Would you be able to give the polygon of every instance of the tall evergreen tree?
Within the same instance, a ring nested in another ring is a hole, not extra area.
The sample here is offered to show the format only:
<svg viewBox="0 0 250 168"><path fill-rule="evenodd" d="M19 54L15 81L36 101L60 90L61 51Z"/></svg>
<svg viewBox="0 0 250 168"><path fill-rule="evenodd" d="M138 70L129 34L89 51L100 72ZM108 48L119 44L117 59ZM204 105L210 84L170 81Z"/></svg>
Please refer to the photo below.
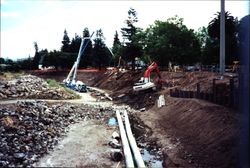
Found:
<svg viewBox="0 0 250 168"><path fill-rule="evenodd" d="M38 53L39 50L37 42L34 42L34 45L35 53Z"/></svg>
<svg viewBox="0 0 250 168"><path fill-rule="evenodd" d="M117 64L119 60L120 55L121 57L121 47L122 49L121 43L118 36L118 32L116 30L114 37L113 45L112 50L112 51L114 55L112 59L113 64L116 65L117 65Z"/></svg>
<svg viewBox="0 0 250 168"><path fill-rule="evenodd" d="M82 40L80 36L78 36L75 32L75 36L76 37L72 38L70 45L70 52L73 53L78 53L80 46Z"/></svg>
<svg viewBox="0 0 250 168"><path fill-rule="evenodd" d="M133 62L132 63L132 68L134 71L135 67L135 57L139 57L142 55L142 51L141 47L138 43L136 37L137 30L138 28L134 24L138 22L137 13L134 8L130 8L128 12L128 18L125 20L126 24L127 27L121 28L121 32L125 42L125 47L124 47L122 56L124 60Z"/></svg>
<svg viewBox="0 0 250 168"><path fill-rule="evenodd" d="M40 58L41 57L39 53L39 50L37 42L34 42L34 46L35 52L34 57L32 61L32 69L38 69L38 66Z"/></svg>
<svg viewBox="0 0 250 168"><path fill-rule="evenodd" d="M61 51L64 52L70 52L70 40L68 36L68 34L65 28L64 33L64 34L62 42L63 46L62 44Z"/></svg>
<svg viewBox="0 0 250 168"><path fill-rule="evenodd" d="M101 29L100 29L96 31L96 38L94 40L93 56L93 60L94 66L99 68L100 69L102 68L100 67L105 67L109 65L111 60L111 56L108 49L107 48L104 41L105 37L104 39L103 33Z"/></svg>

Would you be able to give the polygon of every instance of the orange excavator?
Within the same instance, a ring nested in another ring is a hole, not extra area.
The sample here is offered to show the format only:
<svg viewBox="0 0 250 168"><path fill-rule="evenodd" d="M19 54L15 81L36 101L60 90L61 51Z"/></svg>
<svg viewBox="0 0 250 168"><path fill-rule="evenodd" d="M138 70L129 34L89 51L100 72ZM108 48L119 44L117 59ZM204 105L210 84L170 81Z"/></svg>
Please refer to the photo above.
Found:
<svg viewBox="0 0 250 168"><path fill-rule="evenodd" d="M158 65L154 62L147 68L147 69L144 73L144 77L141 77L141 78L138 83L135 83L134 87L133 85L133 90L136 91L138 91L150 89L156 90L157 87L162 85L163 81L162 82L161 76ZM155 82L157 83L151 82L150 77L150 73L153 71L155 71L157 74L159 78L157 82Z"/></svg>

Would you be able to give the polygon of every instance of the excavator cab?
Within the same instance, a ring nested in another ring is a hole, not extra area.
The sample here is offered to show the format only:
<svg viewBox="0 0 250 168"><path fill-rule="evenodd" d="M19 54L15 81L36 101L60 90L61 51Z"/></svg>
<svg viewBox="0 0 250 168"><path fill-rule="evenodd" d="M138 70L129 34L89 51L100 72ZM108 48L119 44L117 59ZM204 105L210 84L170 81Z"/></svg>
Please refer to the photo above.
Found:
<svg viewBox="0 0 250 168"><path fill-rule="evenodd" d="M133 89L135 91L140 91L150 89L156 90L157 87L162 84L162 82L160 72L158 66L154 61L147 69L144 73L144 77L140 77L142 78L138 82L134 84ZM157 75L158 73L159 81L158 79L157 83L151 82L150 78L150 74L152 71L156 71Z"/></svg>

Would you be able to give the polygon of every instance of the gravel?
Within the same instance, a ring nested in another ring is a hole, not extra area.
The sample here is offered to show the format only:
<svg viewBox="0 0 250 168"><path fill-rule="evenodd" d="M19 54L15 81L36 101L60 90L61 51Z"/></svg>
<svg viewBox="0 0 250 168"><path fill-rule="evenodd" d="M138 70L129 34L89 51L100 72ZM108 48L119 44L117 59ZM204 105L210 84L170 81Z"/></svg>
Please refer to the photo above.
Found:
<svg viewBox="0 0 250 168"><path fill-rule="evenodd" d="M74 99L75 95L69 93L62 88L53 88L49 86L47 82L43 79L32 75L25 75L16 79L8 81L0 81L0 100L9 99L25 98L34 99Z"/></svg>
<svg viewBox="0 0 250 168"><path fill-rule="evenodd" d="M51 104L41 101L25 102L21 101L16 104L0 106L0 123L1 121L0 130L0 167L6 166L11 167L16 167L20 166L31 167L40 158L54 148L54 147L58 142L67 132L69 125L83 120L92 119L107 123L109 118L115 116L114 110L110 107L106 107L83 105L76 105L63 103Z"/></svg>

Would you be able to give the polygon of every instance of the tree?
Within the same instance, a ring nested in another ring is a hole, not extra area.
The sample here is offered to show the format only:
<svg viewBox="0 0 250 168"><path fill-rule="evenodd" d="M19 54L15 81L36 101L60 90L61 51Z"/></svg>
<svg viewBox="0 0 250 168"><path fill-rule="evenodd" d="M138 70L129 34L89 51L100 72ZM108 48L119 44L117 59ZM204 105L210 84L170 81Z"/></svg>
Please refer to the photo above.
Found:
<svg viewBox="0 0 250 168"><path fill-rule="evenodd" d="M62 44L61 51L64 52L69 52L70 50L70 46L69 48L70 44L70 40L68 36L68 34L65 28L64 33L64 34L62 42L63 46Z"/></svg>
<svg viewBox="0 0 250 168"><path fill-rule="evenodd" d="M76 34L75 35L74 39L73 37L70 44L70 52L73 53L78 53L81 43L82 40L81 37Z"/></svg>
<svg viewBox="0 0 250 168"><path fill-rule="evenodd" d="M123 59L127 61L131 61L132 63L132 70L136 69L135 68L135 57L140 57L142 54L142 50L141 46L137 43L136 34L138 29L139 28L135 27L135 23L137 23L138 22L137 13L134 8L130 8L128 12L128 19L125 20L126 26L127 27L121 28L121 32L125 42L125 45L122 54Z"/></svg>
<svg viewBox="0 0 250 168"><path fill-rule="evenodd" d="M25 59L20 59L16 61L17 67L16 67L19 71L20 69L23 70L31 70L32 66L32 60L29 54L29 57Z"/></svg>
<svg viewBox="0 0 250 168"><path fill-rule="evenodd" d="M32 69L38 69L38 66L40 58L39 50L37 42L34 42L35 55L34 56L32 63Z"/></svg>
<svg viewBox="0 0 250 168"><path fill-rule="evenodd" d="M225 54L226 64L232 64L232 61L237 60L237 54L238 42L237 31L239 23L237 19L232 16L231 16L229 12L225 12L225 28L226 26L225 33L225 42L226 40L225 47ZM211 40L207 40L205 53L204 53L207 58L209 58L208 62L216 61L212 63L214 63L218 64L219 60L219 52L220 32L220 12L217 12L215 18L210 21L208 27L208 34ZM212 53L209 51L213 50L213 52Z"/></svg>
<svg viewBox="0 0 250 168"><path fill-rule="evenodd" d="M39 50L37 42L34 42L34 45L35 53L38 53Z"/></svg>
<svg viewBox="0 0 250 168"><path fill-rule="evenodd" d="M118 32L116 30L114 37L113 45L112 50L112 51L114 55L112 59L114 65L117 65L119 60L120 55L121 57L121 52L122 46L118 36Z"/></svg>
<svg viewBox="0 0 250 168"><path fill-rule="evenodd" d="M188 29L183 23L183 19L177 16L168 19L165 22L161 21L155 21L154 25L150 25L150 27L145 30L144 35L141 36L145 38L143 45L145 49L145 54L149 56L161 66L167 66L170 61L176 63L174 64L179 64L183 65L188 64L192 64L198 62L200 58L200 44L199 40L196 35L192 29Z"/></svg>
<svg viewBox="0 0 250 168"><path fill-rule="evenodd" d="M50 51L49 53L45 55L44 59L43 64L45 67L54 66L56 68L71 68L76 59L77 55L74 53L70 53L62 52L54 50L55 51Z"/></svg>
<svg viewBox="0 0 250 168"><path fill-rule="evenodd" d="M0 64L4 64L5 62L4 58L1 58L0 56Z"/></svg>
<svg viewBox="0 0 250 168"><path fill-rule="evenodd" d="M204 54L210 52L212 56L213 55L215 55L212 53L216 53L218 48L217 47L213 48L212 45L213 47L213 42L209 36L208 34L208 30L207 28L203 26L204 27L199 28L197 32L196 33L197 38L198 38L201 45L201 63L205 64L208 65L206 64L211 64L213 62L217 62L216 59L217 58L211 57L209 59L208 54ZM208 51L208 46L210 46L209 49Z"/></svg>
<svg viewBox="0 0 250 168"><path fill-rule="evenodd" d="M100 70L102 66L103 67L104 67L109 65L111 60L111 56L108 49L107 48L104 42L104 38L103 33L101 29L100 29L96 31L96 38L94 40L93 57L93 62L94 66L98 67Z"/></svg>

